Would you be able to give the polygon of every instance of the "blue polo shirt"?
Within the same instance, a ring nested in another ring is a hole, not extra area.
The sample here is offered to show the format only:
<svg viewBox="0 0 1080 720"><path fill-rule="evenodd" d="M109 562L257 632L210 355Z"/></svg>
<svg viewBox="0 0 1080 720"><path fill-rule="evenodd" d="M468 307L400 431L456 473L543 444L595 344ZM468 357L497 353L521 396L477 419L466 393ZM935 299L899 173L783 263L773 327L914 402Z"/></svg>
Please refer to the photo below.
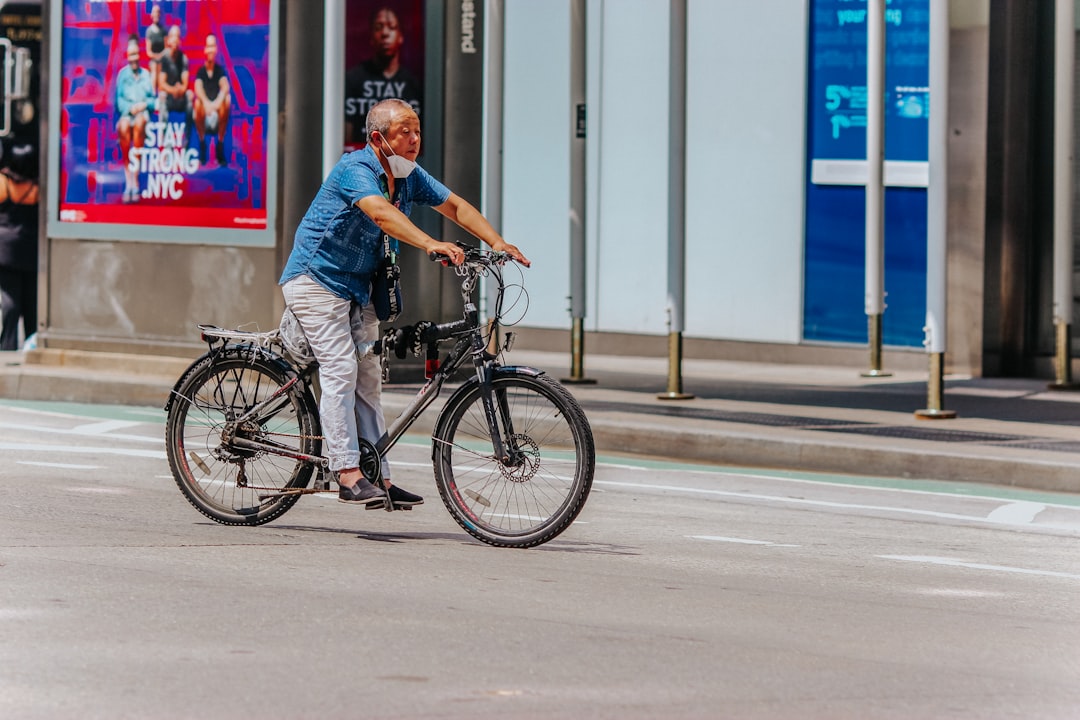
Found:
<svg viewBox="0 0 1080 720"><path fill-rule="evenodd" d="M385 173L373 149L369 147L344 155L327 177L297 229L291 254L279 282L283 284L300 275L307 275L336 295L363 304L368 303L372 275L382 254L382 230L355 204L362 198L374 195L386 196L388 187ZM414 204L436 206L445 203L451 191L418 166L407 178L396 180L393 204L408 217Z"/></svg>

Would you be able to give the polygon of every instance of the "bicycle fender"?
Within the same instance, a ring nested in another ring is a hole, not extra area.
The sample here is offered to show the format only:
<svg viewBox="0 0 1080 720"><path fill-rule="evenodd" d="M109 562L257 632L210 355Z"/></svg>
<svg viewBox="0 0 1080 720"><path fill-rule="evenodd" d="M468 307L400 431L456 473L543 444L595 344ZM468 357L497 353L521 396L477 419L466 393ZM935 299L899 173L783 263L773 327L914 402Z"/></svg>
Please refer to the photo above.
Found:
<svg viewBox="0 0 1080 720"><path fill-rule="evenodd" d="M212 353L208 352L202 355L195 360L180 374L168 395L168 397L163 409L167 413L169 412L175 396L178 394L181 385L197 366L209 357Z"/></svg>
<svg viewBox="0 0 1080 720"><path fill-rule="evenodd" d="M524 375L532 377L537 377L546 373L542 370L528 366L500 366L493 374L493 379L505 375Z"/></svg>

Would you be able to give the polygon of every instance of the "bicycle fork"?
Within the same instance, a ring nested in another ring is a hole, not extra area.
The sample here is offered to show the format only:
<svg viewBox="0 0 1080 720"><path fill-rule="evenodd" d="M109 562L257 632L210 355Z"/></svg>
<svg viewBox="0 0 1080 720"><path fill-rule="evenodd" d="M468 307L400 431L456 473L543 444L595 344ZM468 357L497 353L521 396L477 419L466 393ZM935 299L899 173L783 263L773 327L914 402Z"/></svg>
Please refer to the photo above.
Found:
<svg viewBox="0 0 1080 720"><path fill-rule="evenodd" d="M481 398L492 445L494 457L504 466L514 468L522 463L522 455L517 445L515 431L506 391L502 389L496 389L493 384L493 369L490 363L485 362L478 365L477 374L480 382Z"/></svg>

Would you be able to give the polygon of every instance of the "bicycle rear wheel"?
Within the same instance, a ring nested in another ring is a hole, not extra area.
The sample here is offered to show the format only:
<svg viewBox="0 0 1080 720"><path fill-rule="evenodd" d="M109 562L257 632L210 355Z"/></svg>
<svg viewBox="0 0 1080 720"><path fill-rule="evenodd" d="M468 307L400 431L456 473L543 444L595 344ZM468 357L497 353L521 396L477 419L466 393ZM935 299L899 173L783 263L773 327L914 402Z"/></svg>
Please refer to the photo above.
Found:
<svg viewBox="0 0 1080 720"><path fill-rule="evenodd" d="M218 522L230 525L259 525L279 517L294 505L300 496L276 494L284 490L305 488L314 472L311 463L272 453L239 448L227 441L223 431L227 424L276 394L289 380L292 372L281 362L240 352L222 357L208 355L196 362L179 382L169 405L166 429L167 452L173 476L184 495L196 509ZM237 436L276 444L282 451L318 456L320 449L317 412L302 383L295 383L262 411L257 419L238 432Z"/></svg>
<svg viewBox="0 0 1080 720"><path fill-rule="evenodd" d="M441 498L455 520L470 534L488 544L505 547L532 547L549 541L565 530L581 512L590 490L595 468L595 452L592 431L580 406L562 386L547 376L518 371L499 371L491 386L499 411L502 435L511 446L511 462L504 463L495 458L480 385L475 381L465 385L448 400L433 435L433 460L436 480Z"/></svg>

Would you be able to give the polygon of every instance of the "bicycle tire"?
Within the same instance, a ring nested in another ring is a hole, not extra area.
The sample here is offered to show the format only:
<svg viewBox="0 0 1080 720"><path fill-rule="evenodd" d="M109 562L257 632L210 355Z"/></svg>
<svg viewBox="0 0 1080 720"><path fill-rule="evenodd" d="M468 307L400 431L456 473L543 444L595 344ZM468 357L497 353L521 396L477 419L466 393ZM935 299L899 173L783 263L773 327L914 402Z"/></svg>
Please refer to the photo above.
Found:
<svg viewBox="0 0 1080 720"><path fill-rule="evenodd" d="M205 516L225 525L260 525L281 516L297 502L299 495L272 495L278 491L307 487L314 469L310 463L286 457L236 448L223 443L221 430L227 419L237 417L282 388L295 373L283 362L250 350L238 349L219 354L208 354L193 364L178 382L169 403L166 427L167 454L174 479L188 501ZM249 432L254 436L272 439L286 448L310 455L320 454L320 428L314 402L302 383L295 383L282 397L281 406ZM260 500L260 495L271 495L266 501ZM241 483L240 468L246 477Z"/></svg>
<svg viewBox="0 0 1080 720"><path fill-rule="evenodd" d="M512 421L515 442L521 448L523 461L516 467L505 466L495 459L479 383L474 378L457 390L441 411L433 437L433 464L440 497L457 523L472 536L493 546L527 548L546 543L564 531L581 512L591 488L595 467L595 449L591 427L579 404L559 383L538 372L518 368L498 370L492 384L494 395L502 401Z"/></svg>

